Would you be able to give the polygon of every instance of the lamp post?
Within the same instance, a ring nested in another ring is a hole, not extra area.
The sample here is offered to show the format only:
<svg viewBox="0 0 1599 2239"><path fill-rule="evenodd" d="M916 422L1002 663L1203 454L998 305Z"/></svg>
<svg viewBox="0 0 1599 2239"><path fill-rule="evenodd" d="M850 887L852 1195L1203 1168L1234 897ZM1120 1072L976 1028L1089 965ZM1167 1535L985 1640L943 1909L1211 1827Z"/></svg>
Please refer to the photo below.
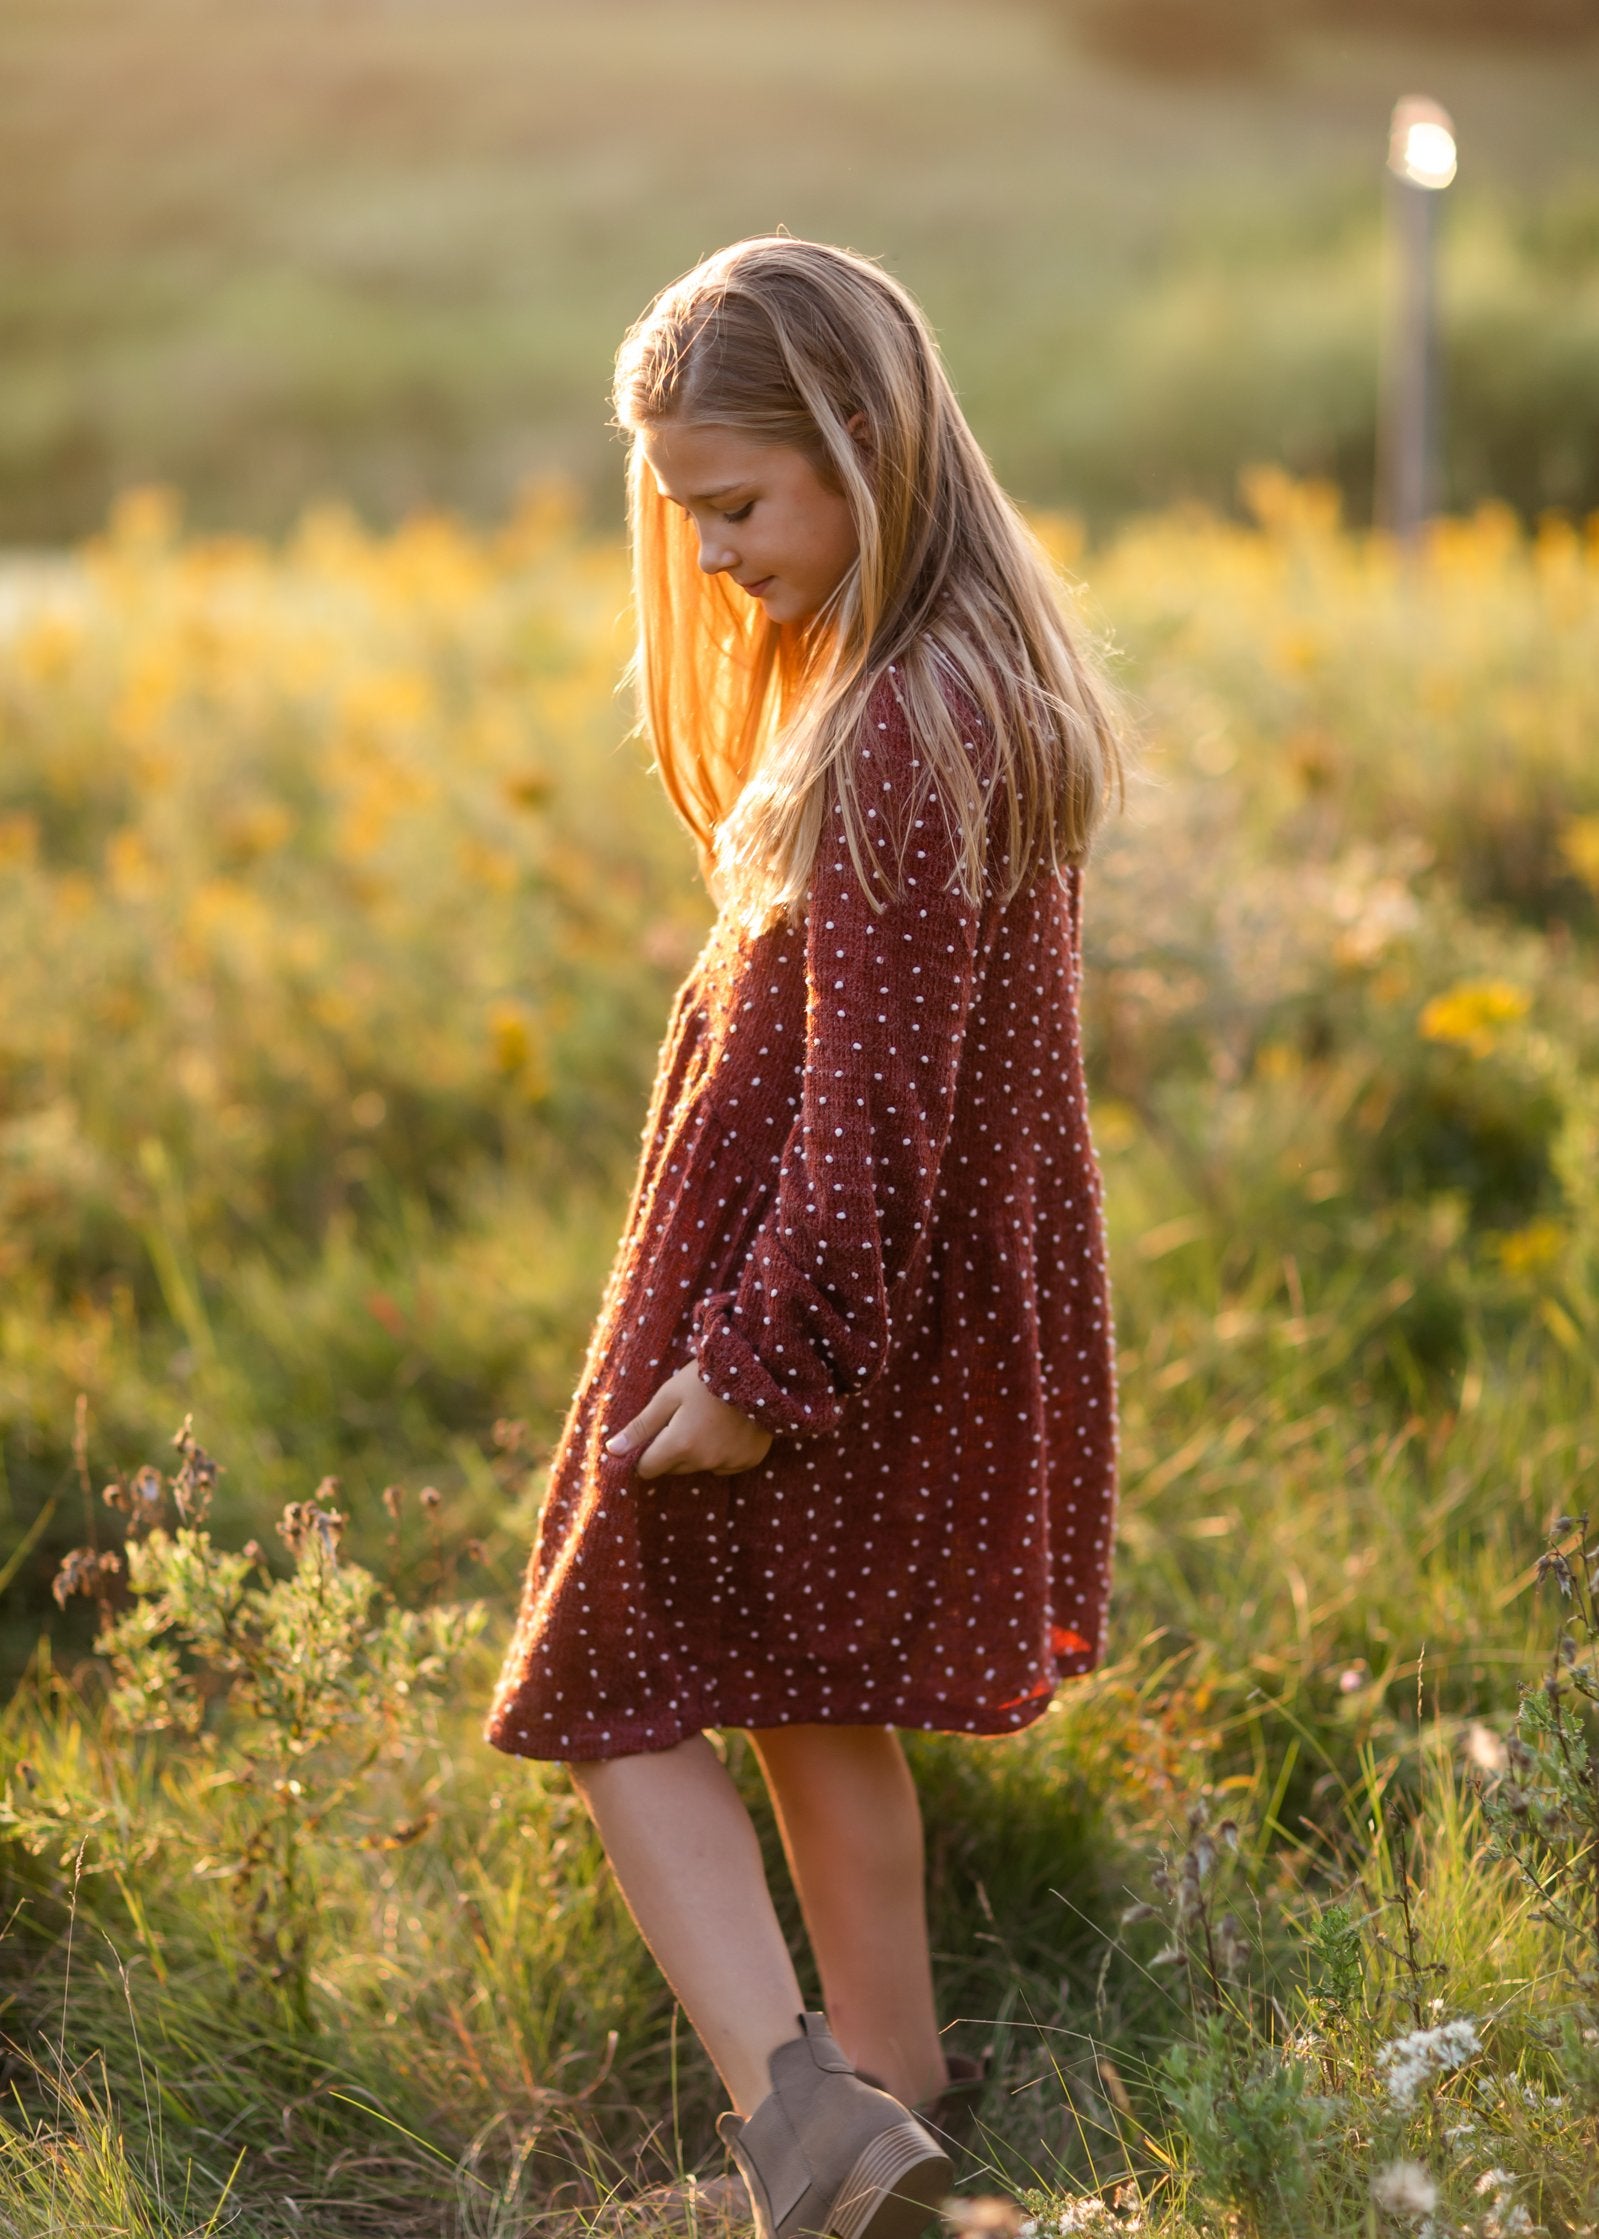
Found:
<svg viewBox="0 0 1599 2239"><path fill-rule="evenodd" d="M1439 104L1423 96L1406 96L1396 104L1392 117L1388 158L1390 222L1389 292L1383 354L1377 469L1379 521L1410 548L1433 503L1438 388L1434 318L1434 210L1436 197L1456 176L1456 146L1451 119Z"/></svg>

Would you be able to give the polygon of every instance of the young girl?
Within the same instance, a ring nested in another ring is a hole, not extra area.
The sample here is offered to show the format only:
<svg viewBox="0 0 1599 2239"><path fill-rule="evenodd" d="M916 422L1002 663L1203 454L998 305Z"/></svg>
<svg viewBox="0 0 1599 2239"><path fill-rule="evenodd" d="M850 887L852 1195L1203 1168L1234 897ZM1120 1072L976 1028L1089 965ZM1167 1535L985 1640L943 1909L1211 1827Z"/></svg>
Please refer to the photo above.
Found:
<svg viewBox="0 0 1599 2239"><path fill-rule="evenodd" d="M782 234L734 243L661 294L627 335L617 359L616 415L627 436L642 722L669 797L696 841L719 916L671 1008L625 1227L562 1434L486 1739L505 1752L568 1763L636 1921L734 2101L719 2122L765 2238L913 2239L950 2183L942 2133L973 2064L945 2062L930 1975L919 1807L896 1727L999 1736L1039 1719L1059 1682L1100 1660L1116 1495L1114 1332L1078 1033L1082 861L1123 763L1110 689L1063 619L1050 567L967 428L920 310L873 262ZM706 1728L746 1728L772 1795L826 2004L808 2012L770 1899L752 1823Z"/></svg>

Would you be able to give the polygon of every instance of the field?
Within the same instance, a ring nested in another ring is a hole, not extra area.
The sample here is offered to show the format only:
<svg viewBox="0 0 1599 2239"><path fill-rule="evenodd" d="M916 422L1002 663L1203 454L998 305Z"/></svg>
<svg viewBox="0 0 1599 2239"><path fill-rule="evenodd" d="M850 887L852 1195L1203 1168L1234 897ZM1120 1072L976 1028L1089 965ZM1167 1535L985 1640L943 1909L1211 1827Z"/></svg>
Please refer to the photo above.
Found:
<svg viewBox="0 0 1599 2239"><path fill-rule="evenodd" d="M1195 84L1120 71L1073 39L1068 0L810 0L799 39L790 15L716 0L359 0L10 0L0 15L0 293L7 378L0 399L0 541L49 544L91 530L129 481L172 480L207 528L280 532L328 490L388 526L419 505L446 504L490 524L529 474L573 477L597 524L619 517L620 445L606 431L606 369L626 324L661 285L720 243L781 224L882 256L928 306L972 421L1008 484L1035 503L1073 506L1099 534L1124 513L1189 494L1231 511L1239 467L1263 456L1339 483L1350 520L1369 519L1382 293L1383 160L1393 99L1423 89L1449 105L1462 163L1440 224L1448 510L1497 496L1522 512L1599 507L1599 205L1591 154L1599 124L1599 48L1306 33L1263 75Z"/></svg>
<svg viewBox="0 0 1599 2239"><path fill-rule="evenodd" d="M719 2165L716 2081L642 1953L560 1772L495 1757L477 1735L539 1496L629 1182L658 1033L710 911L614 689L625 609L623 557L557 483L490 528L421 513L382 533L324 505L275 542L193 533L161 489L134 491L73 555L12 582L1 649L0 1404L10 1702L0 1734L7 2120L0 2128L0 2225L8 2232L498 2234L607 2228L638 2185ZM1523 528L1505 507L1435 523L1416 565L1342 520L1330 486L1254 468L1236 521L1178 506L1092 539L1072 514L1037 516L1138 716L1142 774L1088 871L1087 1053L1114 1255L1126 1470L1109 1662L1011 1742L909 1738L927 1804L936 1949L952 2043L996 2056L967 2193L1016 2196L1041 2233L1591 2232L1599 2116L1590 1566L1599 1416L1599 764L1599 519ZM734 1734L726 1752L758 1809L755 1769Z"/></svg>

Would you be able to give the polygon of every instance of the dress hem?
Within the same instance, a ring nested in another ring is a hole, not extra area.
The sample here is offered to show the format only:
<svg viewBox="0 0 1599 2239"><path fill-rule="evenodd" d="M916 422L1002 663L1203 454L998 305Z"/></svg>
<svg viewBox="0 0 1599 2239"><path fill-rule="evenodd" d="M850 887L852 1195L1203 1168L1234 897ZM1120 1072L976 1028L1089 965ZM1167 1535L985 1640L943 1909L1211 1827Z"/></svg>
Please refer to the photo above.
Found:
<svg viewBox="0 0 1599 2239"><path fill-rule="evenodd" d="M766 1728L797 1724L880 1726L998 1739L1022 1731L1050 1711L1063 1681L1088 1675L1102 1659L1080 1655L1059 1660L1054 1681L1035 1695L1005 1706L980 1706L961 1714L946 1704L909 1703L897 1698L884 1715L865 1710L842 1712L828 1707L771 1715L752 1704L742 1715L736 1710L695 1720L687 1716L632 1725L614 1723L602 1733L579 1733L557 1747L523 1745L511 1738L507 1722L484 1732L483 1739L504 1754L549 1762L596 1762L629 1755L664 1752L706 1730Z"/></svg>

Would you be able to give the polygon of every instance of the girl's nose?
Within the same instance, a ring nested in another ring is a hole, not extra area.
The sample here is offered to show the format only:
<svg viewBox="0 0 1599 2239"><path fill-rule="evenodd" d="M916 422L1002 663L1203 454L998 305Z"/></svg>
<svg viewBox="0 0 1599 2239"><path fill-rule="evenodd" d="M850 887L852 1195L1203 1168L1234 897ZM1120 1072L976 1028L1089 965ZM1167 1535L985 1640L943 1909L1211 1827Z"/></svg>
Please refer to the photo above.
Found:
<svg viewBox="0 0 1599 2239"><path fill-rule="evenodd" d="M733 564L732 556L725 548L702 538L699 549L698 563L702 571L708 574L722 572Z"/></svg>

